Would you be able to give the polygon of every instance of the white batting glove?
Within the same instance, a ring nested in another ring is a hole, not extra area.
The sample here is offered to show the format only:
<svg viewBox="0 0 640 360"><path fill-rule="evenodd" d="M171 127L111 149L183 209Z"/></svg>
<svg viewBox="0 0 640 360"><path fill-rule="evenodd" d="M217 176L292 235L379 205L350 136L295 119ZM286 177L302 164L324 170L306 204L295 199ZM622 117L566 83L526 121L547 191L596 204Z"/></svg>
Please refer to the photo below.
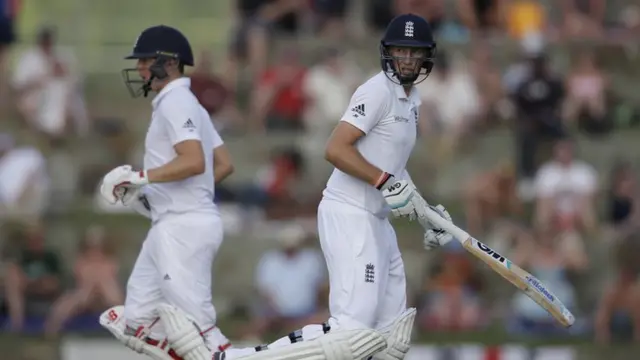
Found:
<svg viewBox="0 0 640 360"><path fill-rule="evenodd" d="M390 208L391 212L394 217L408 217L413 221L416 217L416 213L415 209L417 204L420 204L421 197L417 192L414 186L406 180L396 180L394 176L386 173L382 176L386 176L386 180L383 180L377 188L381 190L384 200Z"/></svg>
<svg viewBox="0 0 640 360"><path fill-rule="evenodd" d="M114 204L118 201L127 202L127 203L138 197L137 196L137 191L143 186L149 183L146 171L134 171L130 165L123 165L111 170L103 179L100 190L102 195L110 204Z"/></svg>
<svg viewBox="0 0 640 360"><path fill-rule="evenodd" d="M429 251L437 247L443 246L453 240L453 236L444 230L439 228L433 227L433 228L425 230L423 241L424 248ZM446 220L451 222L452 220L450 215L444 206L439 204L440 205L434 206L428 205L428 206Z"/></svg>

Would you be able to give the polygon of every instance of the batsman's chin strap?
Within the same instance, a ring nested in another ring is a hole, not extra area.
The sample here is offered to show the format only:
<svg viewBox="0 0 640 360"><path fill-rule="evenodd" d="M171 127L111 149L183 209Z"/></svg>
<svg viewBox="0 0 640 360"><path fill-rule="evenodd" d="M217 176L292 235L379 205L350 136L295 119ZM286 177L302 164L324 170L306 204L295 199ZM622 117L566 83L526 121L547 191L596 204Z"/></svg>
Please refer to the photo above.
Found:
<svg viewBox="0 0 640 360"><path fill-rule="evenodd" d="M151 85L154 79L163 80L168 77L168 73L164 67L165 63L170 59L165 56L158 56L154 62L149 68L150 76L149 80L144 84L142 88L144 97L147 97L149 92L152 90Z"/></svg>
<svg viewBox="0 0 640 360"><path fill-rule="evenodd" d="M149 92L152 90L151 85L152 81L154 80L155 76L152 74L148 81L145 83L144 83L142 87L143 95L145 98L148 97Z"/></svg>

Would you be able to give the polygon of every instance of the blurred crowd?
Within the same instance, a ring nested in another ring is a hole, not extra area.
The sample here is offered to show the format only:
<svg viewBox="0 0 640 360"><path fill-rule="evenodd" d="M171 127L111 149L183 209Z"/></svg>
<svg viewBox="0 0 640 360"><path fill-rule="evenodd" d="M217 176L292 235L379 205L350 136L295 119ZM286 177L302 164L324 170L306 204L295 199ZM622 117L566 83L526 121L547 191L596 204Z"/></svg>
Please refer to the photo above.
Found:
<svg viewBox="0 0 640 360"><path fill-rule="evenodd" d="M560 329L546 312L453 244L430 256L420 285L411 289L412 304L420 310L417 325L421 333L478 331L498 327L514 336L595 338L599 341L640 341L640 240L638 211L639 189L633 159L611 159L609 170L597 169L579 149L577 138L607 139L618 132L631 131L640 120L639 104L616 93L610 73L593 45L570 52L569 64L558 70L551 45L580 41L591 44L623 44L640 35L640 5L631 1L579 0L549 1L505 0L236 0L226 57L214 72L214 59L221 59L218 53L200 49L192 73L192 89L225 139L241 139L249 134L296 136L304 140L269 150L270 157L254 169L253 180L231 181L218 187L216 198L229 220L288 221L276 235L278 246L262 254L254 277L256 297L243 302L247 321L231 336L257 338L326 318L327 281L321 252L313 245L313 232L295 222L300 218L313 219L325 177L309 188L308 175L322 158L324 140L341 117L356 86L378 71L376 42L366 50L367 63L349 46L365 37L376 38L395 14L413 12L430 20L440 45L433 74L418 86L422 97L420 136L431 140L430 166L440 172L462 155L473 153L478 139L499 129L509 129L514 148L492 167L467 178L459 190L452 209L456 222L540 279L579 317L571 332ZM124 288L113 242L104 226L94 224L83 230L72 266L47 244L47 229L56 215L72 211L80 199L89 199L95 213L121 213L129 210L103 203L95 191L102 175L118 164L141 164L141 143L124 118L94 116L73 51L58 46L55 27L43 26L30 44L14 54L15 24L19 18L15 2L0 0L0 8L11 9L0 13L0 157L0 225L2 252L0 279L0 324L6 331L55 334L97 327L94 313L123 301ZM516 42L518 51L505 63L497 62L496 41ZM319 42L308 55L292 38ZM99 154L100 162L76 160L91 154ZM363 20L361 32L353 31L355 19ZM423 190L428 198L437 200L439 195ZM22 143L25 131L34 141ZM462 45L462 53L446 44Z"/></svg>

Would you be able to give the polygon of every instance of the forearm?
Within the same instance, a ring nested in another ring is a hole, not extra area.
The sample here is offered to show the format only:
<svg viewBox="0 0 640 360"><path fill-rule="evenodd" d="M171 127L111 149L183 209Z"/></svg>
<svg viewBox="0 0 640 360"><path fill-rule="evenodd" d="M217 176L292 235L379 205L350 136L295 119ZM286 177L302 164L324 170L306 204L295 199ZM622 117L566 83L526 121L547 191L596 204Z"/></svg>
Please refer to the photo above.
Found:
<svg viewBox="0 0 640 360"><path fill-rule="evenodd" d="M215 184L217 184L221 182L233 173L234 168L232 166L220 165L214 165L214 180Z"/></svg>
<svg viewBox="0 0 640 360"><path fill-rule="evenodd" d="M536 208L534 222L536 228L541 229L546 229L550 223L552 212L552 207L549 199L539 199L537 205L536 203Z"/></svg>
<svg viewBox="0 0 640 360"><path fill-rule="evenodd" d="M251 107L251 119L255 122L256 126L263 127L265 123L269 107L275 94L275 90L272 88L268 88L260 90L255 96L254 101Z"/></svg>
<svg viewBox="0 0 640 360"><path fill-rule="evenodd" d="M180 181L200 174L204 172L204 165L198 160L191 159L186 156L178 156L166 164L157 168L147 170L147 176L150 183Z"/></svg>
<svg viewBox="0 0 640 360"><path fill-rule="evenodd" d="M325 156L326 160L330 162L334 166L341 171L347 174L357 178L373 186L377 184L379 180L384 173L383 171L370 163L360 154L354 146L342 146L338 148L329 148Z"/></svg>

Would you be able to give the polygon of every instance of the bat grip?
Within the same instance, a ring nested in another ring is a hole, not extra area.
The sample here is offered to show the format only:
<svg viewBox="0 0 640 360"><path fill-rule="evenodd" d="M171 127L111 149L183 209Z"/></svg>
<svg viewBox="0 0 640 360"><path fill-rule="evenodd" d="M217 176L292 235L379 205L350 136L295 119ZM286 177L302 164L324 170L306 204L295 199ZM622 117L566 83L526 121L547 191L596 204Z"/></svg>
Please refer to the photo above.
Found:
<svg viewBox="0 0 640 360"><path fill-rule="evenodd" d="M455 237L459 242L463 243L471 237L467 232L461 229L457 226L444 218L429 206L424 206L424 215L422 216L418 215L417 217L418 221L425 230L425 231L434 228L439 228L444 230Z"/></svg>

